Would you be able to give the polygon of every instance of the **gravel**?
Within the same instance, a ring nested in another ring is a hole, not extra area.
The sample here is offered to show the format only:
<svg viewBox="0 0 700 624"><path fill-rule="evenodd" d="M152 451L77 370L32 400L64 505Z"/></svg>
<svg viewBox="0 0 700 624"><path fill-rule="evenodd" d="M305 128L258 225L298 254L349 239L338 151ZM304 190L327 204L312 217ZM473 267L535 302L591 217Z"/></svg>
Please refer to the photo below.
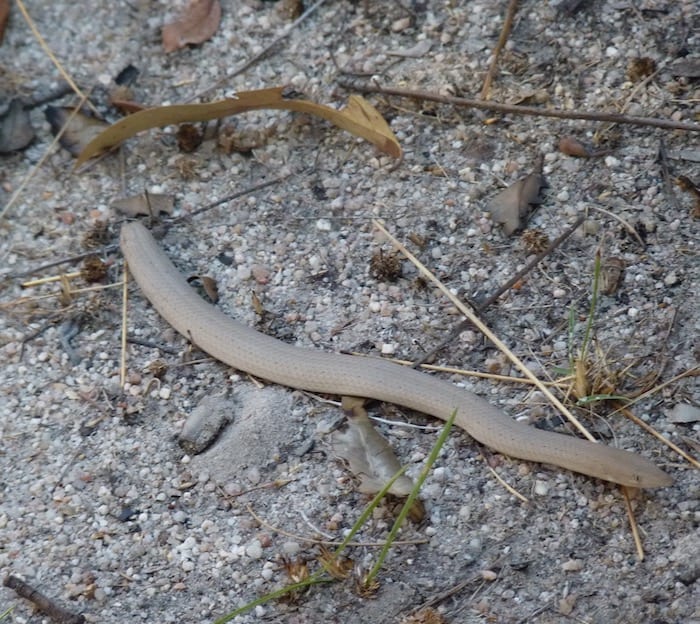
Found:
<svg viewBox="0 0 700 624"><path fill-rule="evenodd" d="M191 155L178 153L173 129L147 132L78 174L65 150L55 150L34 174L0 225L0 362L0 566L92 622L208 622L288 582L284 561L314 561L320 553L309 538L341 540L368 503L345 468L329 456L328 433L339 416L337 408L300 393L256 382L200 355L160 319L131 284L127 325L130 337L167 347L127 346L128 383L119 388L121 288L79 294L61 307L56 283L22 289L17 274L84 251L84 236L105 220L114 243L120 218L109 207L115 199L145 190L174 194L178 216L280 175L284 181L177 224L162 243L184 273L215 277L224 311L283 340L316 349L355 351L411 359L430 349L460 320L454 308L406 262L397 283L383 283L369 271L372 254L392 251L370 224L377 217L461 298L488 296L531 256L519 237L505 238L484 210L490 197L524 175L542 153L548 189L530 224L554 238L585 209L588 222L519 285L481 315L497 334L541 375L557 378L586 331L595 253L623 260L625 269L618 291L600 297L594 317L595 348L616 372L629 368L624 390L631 393L658 370L666 381L698 364L698 230L690 194L665 185L657 155L663 139L673 174L700 181L700 164L681 155L697 151L697 134L508 115L486 125L489 114L371 96L400 140L406 156L398 166L366 144L315 119L278 112L252 112L232 121L240 131L267 128L271 136L250 154L224 154L209 140ZM236 622L400 622L405 614L456 588L435 603L447 622L700 621L698 567L700 488L697 472L665 446L600 405L601 418L579 414L602 439L647 455L675 477L673 487L642 493L632 500L646 555L638 561L619 489L581 476L492 454L456 431L448 440L423 492L427 520L402 529L400 539L421 541L394 547L385 564L375 599L358 596L351 581L317 586L291 602L268 602ZM211 42L165 56L158 31L184 3L81 4L57 0L27 6L48 44L75 80L104 102L104 85L130 62L141 70L133 95L144 103L182 102L230 75L210 96L288 83L320 102L342 104L348 93L336 86L337 69L378 75L383 83L476 96L502 22L503 2L414 3L415 21L396 3L327 2L266 59L238 76L234 69L268 45L288 24L275 3L242 0L224 3L223 22ZM545 92L548 107L615 110L692 121L700 115L697 81L668 71L675 58L699 52L697 1L679 0L640 7L602 0L567 18L551 3L522 3L493 88L493 99L510 103ZM14 6L0 61L0 99L46 92L59 85L59 75ZM674 404L698 405L700 392L694 378L685 378L634 404L633 411L671 441L693 451L700 425L669 420ZM231 396L230 423L216 443L201 454L187 454L177 443L183 426L204 397ZM525 386L453 376L515 417L560 427L549 405ZM0 203L4 206L44 155L52 138L39 109L31 113L38 139L24 152L0 157ZM475 331L468 330L439 356L439 363L506 374L515 372ZM435 430L379 425L415 478L435 439ZM569 134L612 151L599 159L575 159L556 151L560 137ZM382 506L355 539L368 544L383 540L392 526L392 509ZM14 607L10 622L49 621L5 587L0 608ZM642 84L627 79L628 62L644 55L654 59L659 72ZM373 406L375 415L430 426L434 421L392 406ZM371 568L379 550L363 545L348 552L360 571ZM121 256L105 251L109 283L121 279ZM69 317L81 323L66 352L60 325ZM487 464L530 501L521 503L492 476ZM265 311L260 317L250 300L254 293ZM622 222L647 240L641 247ZM57 275L60 268L46 268L38 276ZM413 49L423 56L392 56ZM152 364L166 363L158 378Z"/></svg>

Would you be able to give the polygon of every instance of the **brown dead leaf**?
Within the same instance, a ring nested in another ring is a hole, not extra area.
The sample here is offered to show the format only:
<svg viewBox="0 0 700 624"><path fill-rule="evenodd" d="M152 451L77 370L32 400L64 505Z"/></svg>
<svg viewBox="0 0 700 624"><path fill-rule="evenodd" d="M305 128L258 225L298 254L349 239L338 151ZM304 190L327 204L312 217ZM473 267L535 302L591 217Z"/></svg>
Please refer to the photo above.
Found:
<svg viewBox="0 0 700 624"><path fill-rule="evenodd" d="M700 77L700 57L686 57L677 60L670 65L669 69L672 75L674 76L690 78L696 78Z"/></svg>
<svg viewBox="0 0 700 624"><path fill-rule="evenodd" d="M694 219L700 218L700 188L691 179L686 176L681 175L676 178L676 183L682 190L686 191L692 195L694 200L694 206L691 214Z"/></svg>
<svg viewBox="0 0 700 624"><path fill-rule="evenodd" d="M388 442L376 431L362 405L362 399L343 397L343 409L347 417L348 429L344 432L337 432L332 438L331 446L335 456L346 461L352 471L361 481L359 491L366 494L373 494L379 492L391 478L400 470L401 466ZM414 487L412 480L403 474L391 486L389 493L399 497L406 497Z"/></svg>
<svg viewBox="0 0 700 624"><path fill-rule="evenodd" d="M533 172L512 184L497 194L488 204L487 209L491 214L493 221L502 225L504 233L508 236L524 228L533 210L533 205L540 203L539 195L544 182L542 171L543 158L539 157Z"/></svg>
<svg viewBox="0 0 700 624"><path fill-rule="evenodd" d="M309 101L290 96L286 86L240 92L226 99L204 104L190 104L156 107L137 112L113 124L92 140L83 150L76 163L76 168L92 157L116 145L142 131L154 128L183 123L214 120L252 110L268 109L285 110L306 113L320 117L341 128L372 143L383 152L395 158L400 158L402 154L400 146L390 127L375 108L361 96L351 95L345 108L339 110Z"/></svg>
<svg viewBox="0 0 700 624"><path fill-rule="evenodd" d="M20 100L15 98L9 104L8 108L0 116L0 153L8 153L26 148L33 141L35 134L30 119L29 112L23 105Z"/></svg>
<svg viewBox="0 0 700 624"><path fill-rule="evenodd" d="M0 45L2 44L6 27L9 19L11 3L10 0L0 0Z"/></svg>
<svg viewBox="0 0 700 624"><path fill-rule="evenodd" d="M73 157L77 156L98 136L109 127L107 123L80 111L73 115L75 109L68 107L61 107L47 106L44 110L45 116L50 125L53 134L57 135L62 132L59 142Z"/></svg>
<svg viewBox="0 0 700 624"><path fill-rule="evenodd" d="M162 30L162 41L165 52L169 53L191 44L200 44L211 38L217 32L221 18L221 6L219 0L190 0L189 4L175 21L164 26Z"/></svg>
<svg viewBox="0 0 700 624"><path fill-rule="evenodd" d="M431 607L423 607L417 611L406 616L401 620L400 624L447 624L447 620L437 611Z"/></svg>
<svg viewBox="0 0 700 624"><path fill-rule="evenodd" d="M112 201L111 208L117 212L125 215L129 217L144 216L157 217L160 213L165 214L172 215L174 207L174 197L170 195L144 192L140 194Z"/></svg>
<svg viewBox="0 0 700 624"><path fill-rule="evenodd" d="M190 283L199 280L204 290L212 303L217 303L219 298L218 287L215 279L205 275L194 275L187 278L187 282Z"/></svg>

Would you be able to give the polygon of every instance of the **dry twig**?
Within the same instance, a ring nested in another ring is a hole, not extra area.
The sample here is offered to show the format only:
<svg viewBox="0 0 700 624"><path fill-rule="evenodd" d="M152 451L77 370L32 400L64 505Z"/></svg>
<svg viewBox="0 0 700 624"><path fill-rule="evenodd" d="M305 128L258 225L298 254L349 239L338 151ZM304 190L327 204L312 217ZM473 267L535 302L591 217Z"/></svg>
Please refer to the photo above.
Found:
<svg viewBox="0 0 700 624"><path fill-rule="evenodd" d="M499 103L477 99L471 99L445 95L440 95L430 91L395 87L383 87L373 82L350 80L340 78L337 83L343 87L361 93L374 93L442 103L461 107L519 115L549 117L563 119L576 119L660 128L670 130L683 130L691 132L700 132L700 124L672 120L612 113L575 110L569 111Z"/></svg>
<svg viewBox="0 0 700 624"><path fill-rule="evenodd" d="M491 84L495 75L498 65L499 57L502 50L506 43L511 30L513 21L517 8L518 0L510 0L506 12L504 23L497 43L492 53L492 59L488 70L485 77L481 93L481 97L484 101L489 99Z"/></svg>

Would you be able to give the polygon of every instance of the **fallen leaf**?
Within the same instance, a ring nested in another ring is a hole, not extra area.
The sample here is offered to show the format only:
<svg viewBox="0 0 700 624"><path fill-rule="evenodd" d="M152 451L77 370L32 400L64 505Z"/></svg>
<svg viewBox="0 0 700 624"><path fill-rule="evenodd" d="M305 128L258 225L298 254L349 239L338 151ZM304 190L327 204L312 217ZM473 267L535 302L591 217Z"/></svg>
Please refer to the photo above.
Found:
<svg viewBox="0 0 700 624"><path fill-rule="evenodd" d="M378 493L391 478L400 470L401 466L387 441L377 432L362 406L362 399L343 397L343 409L346 413L348 427L346 431L334 433L331 444L334 456L347 461L351 471L360 479L359 491L368 494ZM414 486L412 480L403 474L392 485L388 492L396 496L403 497L409 495Z"/></svg>
<svg viewBox="0 0 700 624"><path fill-rule="evenodd" d="M696 78L700 77L700 58L696 57L686 57L676 61L670 65L669 70L673 76L691 78Z"/></svg>
<svg viewBox="0 0 700 624"><path fill-rule="evenodd" d="M199 44L211 38L216 32L219 26L221 18L221 6L219 0L190 0L189 4L175 21L164 26L162 30L162 41L165 52L170 53L189 44Z"/></svg>
<svg viewBox="0 0 700 624"><path fill-rule="evenodd" d="M700 218L700 189L691 179L686 176L680 175L675 180L676 184L683 190L686 191L692 195L694 200L694 205L692 213L693 218L697 219Z"/></svg>
<svg viewBox="0 0 700 624"><path fill-rule="evenodd" d="M289 110L318 116L349 132L370 142L383 152L395 158L400 158L402 153L399 143L387 123L373 106L361 96L351 95L345 108L338 110L331 107L292 97L286 86L240 92L226 99L204 104L185 104L150 108L133 114L115 123L102 132L85 146L76 163L77 168L93 156L118 144L144 130L182 123L214 120L248 111L264 109Z"/></svg>
<svg viewBox="0 0 700 624"><path fill-rule="evenodd" d="M692 423L700 421L700 408L686 403L677 403L668 414L669 421L675 423Z"/></svg>
<svg viewBox="0 0 700 624"><path fill-rule="evenodd" d="M10 102L8 107L4 113L0 114L0 153L8 153L23 149L31 143L35 135L34 130L31 124L29 113L20 101L21 100L15 98Z"/></svg>
<svg viewBox="0 0 700 624"><path fill-rule="evenodd" d="M9 19L11 3L10 0L0 0L0 44L2 44L6 27Z"/></svg>
<svg viewBox="0 0 700 624"><path fill-rule="evenodd" d="M171 215L174 207L174 197L166 194L150 193L145 192L140 194L116 200L111 203L111 208L117 212L130 217L143 216L148 216L155 217L162 213Z"/></svg>
<svg viewBox="0 0 700 624"><path fill-rule="evenodd" d="M493 221L502 225L504 233L508 236L524 228L533 210L533 205L540 203L540 191L545 182L542 173L543 160L540 156L533 172L512 184L497 194L488 204L487 209L491 214Z"/></svg>
<svg viewBox="0 0 700 624"><path fill-rule="evenodd" d="M406 58L420 58L426 55L430 50L433 44L428 38L420 41L410 48L403 48L387 52L388 56L392 56Z"/></svg>
<svg viewBox="0 0 700 624"><path fill-rule="evenodd" d="M44 110L45 116L51 127L52 133L56 135L63 132L58 142L73 156L77 156L98 136L110 125L105 122L79 111L73 116L74 109L69 107L59 107L47 106Z"/></svg>
<svg viewBox="0 0 700 624"><path fill-rule="evenodd" d="M215 279L205 275L194 275L187 278L187 282L190 283L199 280L205 292L212 303L217 303L219 299L218 287Z"/></svg>

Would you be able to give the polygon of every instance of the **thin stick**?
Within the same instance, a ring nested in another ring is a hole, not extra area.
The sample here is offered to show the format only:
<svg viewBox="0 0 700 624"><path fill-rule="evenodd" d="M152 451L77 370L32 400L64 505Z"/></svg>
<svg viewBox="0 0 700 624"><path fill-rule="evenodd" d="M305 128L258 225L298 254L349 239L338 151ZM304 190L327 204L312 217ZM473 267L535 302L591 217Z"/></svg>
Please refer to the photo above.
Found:
<svg viewBox="0 0 700 624"><path fill-rule="evenodd" d="M502 375L441 365L421 364L420 367L426 370L455 374L467 377L474 377L496 381L529 385L534 384L531 380L520 377L516 377L507 375ZM405 366L414 366L414 361L395 358L387 358L370 355L358 352L346 352L352 355L362 357L386 360ZM570 376L551 381L541 382L551 386L559 387L570 381L574 377Z"/></svg>
<svg viewBox="0 0 700 624"><path fill-rule="evenodd" d="M642 428L678 454L696 468L700 469L700 462L658 432L650 425L639 418L630 410L625 405L616 409L637 425Z"/></svg>
<svg viewBox="0 0 700 624"><path fill-rule="evenodd" d="M700 124L647 117L623 115L625 114L584 111L565 111L557 109L546 109L535 107L505 104L477 99L471 99L437 94L433 92L421 90L395 87L383 87L373 82L348 80L341 77L337 81L340 86L362 93L376 93L420 100L434 101L451 105L510 114L558 118L563 119L577 119L602 122L608 122L631 125L654 127L675 130L685 130L691 132L700 132Z"/></svg>
<svg viewBox="0 0 700 624"><path fill-rule="evenodd" d="M299 541L318 545L333 546L339 546L343 542L337 541L326 541L305 537L302 535L289 532L279 528L269 523L257 515L250 504L245 504L246 508L249 513L259 524L276 533ZM350 547L382 547L386 544L383 542L350 542L344 545ZM428 539L421 539L419 540L397 540L392 543L399 545L404 545L428 543Z"/></svg>
<svg viewBox="0 0 700 624"><path fill-rule="evenodd" d="M182 215L173 219L169 224L176 224L238 198L276 184L283 180L289 176L283 176L262 183L246 189L236 192L224 197L190 213ZM14 279L28 276L62 264L77 262L89 256L96 255L105 255L118 249L118 244L111 244L98 249L61 259L9 276Z"/></svg>
<svg viewBox="0 0 700 624"><path fill-rule="evenodd" d="M618 215L600 206L593 204L589 204L589 208L599 211L616 220L621 223L630 234L636 238L642 248L646 250L646 245L636 230L628 223Z"/></svg>
<svg viewBox="0 0 700 624"><path fill-rule="evenodd" d="M123 390L126 380L127 327L128 301L128 266L124 261L123 273L122 306L121 349L120 368L120 385Z"/></svg>
<svg viewBox="0 0 700 624"><path fill-rule="evenodd" d="M221 79L209 87L191 97L186 101L190 101L200 98L226 83L236 76L246 71L263 59L280 43L290 35L292 31L296 28L324 4L328 0L319 0L308 9L292 23L288 26L280 36L275 39L259 53L244 63L230 74Z"/></svg>
<svg viewBox="0 0 700 624"><path fill-rule="evenodd" d="M48 269L64 264L77 262L86 258L87 257L97 255L105 255L117 249L119 245L113 244L102 247L98 250L94 250L82 253L77 255L64 258L47 263L9 276L10 279L16 279L25 277L37 273L41 273Z"/></svg>
<svg viewBox="0 0 700 624"><path fill-rule="evenodd" d="M392 235L384 227L376 218L371 222L383 233L394 246L412 262L425 277L440 289L443 294L505 355L547 398L587 439L593 442L598 442L593 437L570 411L529 369L520 359L515 356L501 340L470 310L414 256Z"/></svg>
<svg viewBox="0 0 700 624"><path fill-rule="evenodd" d="M10 574L3 580L3 585L13 590L21 597L31 602L42 612L59 624L82 624L86 621L82 614L76 614L71 612L57 604L54 600L48 597L17 576Z"/></svg>
<svg viewBox="0 0 700 624"><path fill-rule="evenodd" d="M82 271L76 271L78 272L67 273L62 275L52 276L42 278L21 283L20 286L23 289L57 281L64 279L71 279L79 277L82 275Z"/></svg>
<svg viewBox="0 0 700 624"><path fill-rule="evenodd" d="M497 43L493 51L491 62L485 77L481 93L481 97L484 101L489 99L491 85L497 69L500 54L508 39L512 26L513 21L517 8L518 0L510 0L509 4L507 8L504 23Z"/></svg>
<svg viewBox="0 0 700 624"><path fill-rule="evenodd" d="M81 99L83 103L87 101L87 97L73 80L53 53L44 39L38 30L33 20L29 14L22 0L17 0L17 5L34 36L37 40L44 51L53 63L61 75L71 88ZM95 114L99 116L98 112L89 101L88 105Z"/></svg>
<svg viewBox="0 0 700 624"><path fill-rule="evenodd" d="M517 272L506 282L497 289L493 294L483 301L474 303L474 307L477 312L481 312L496 301L500 296L506 292L521 279L527 274L540 262L549 255L567 239L583 222L586 216L580 215L573 224L551 243L546 249L535 256L524 268ZM430 351L414 362L413 367L416 368L423 365L447 345L457 338L461 332L468 328L470 323L468 319L463 319L450 333L444 340Z"/></svg>
<svg viewBox="0 0 700 624"><path fill-rule="evenodd" d="M638 528L632 507L629 491L626 486L621 485L620 487L622 491L629 522L635 545L637 552L638 561L644 561L645 555Z"/></svg>
<svg viewBox="0 0 700 624"><path fill-rule="evenodd" d="M488 461L486 461L486 465L489 470L496 479L507 491L520 500L524 503L529 504L530 500L520 493L511 486L499 475L497 471L493 469L489 464L488 466Z"/></svg>

